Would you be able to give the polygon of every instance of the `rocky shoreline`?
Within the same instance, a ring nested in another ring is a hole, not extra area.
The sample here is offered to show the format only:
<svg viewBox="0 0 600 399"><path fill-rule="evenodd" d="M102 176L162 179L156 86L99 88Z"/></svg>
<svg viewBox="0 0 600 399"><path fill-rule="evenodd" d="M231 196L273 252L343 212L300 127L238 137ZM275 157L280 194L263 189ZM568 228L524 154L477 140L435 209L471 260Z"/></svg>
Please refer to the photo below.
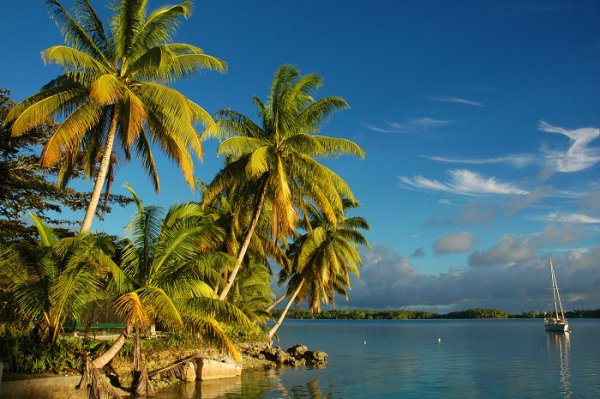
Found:
<svg viewBox="0 0 600 399"><path fill-rule="evenodd" d="M326 365L328 356L326 352L314 351L302 344L297 344L285 350L279 347L271 347L264 342L245 342L235 344L242 357L241 364L234 363L231 358L212 348L194 349L181 349L173 348L151 352L146 357L151 383L156 393L178 381L216 380L224 377L223 383L228 384L228 377L239 376L243 371L267 369L279 367L297 367ZM87 398L87 392L74 389L81 377L76 373L60 375L49 374L35 375L22 375L4 372L3 388L0 392L0 399L15 397L35 397L47 399L62 398ZM125 389L131 385L131 360L119 357L113 360L111 380Z"/></svg>
<svg viewBox="0 0 600 399"><path fill-rule="evenodd" d="M302 344L297 344L285 350L279 347L271 347L263 342L243 342L235 345L242 357L241 365L234 363L232 359L213 349L187 351L169 350L152 353L147 357L150 379L156 392L178 381L186 381L205 380L232 377L239 375L245 370L267 369L284 366L302 367L306 365L315 366L327 364L328 353L320 351L314 351ZM115 364L115 371L119 374L121 385L127 385L131 383L129 376L130 366L124 359L119 359Z"/></svg>
<svg viewBox="0 0 600 399"><path fill-rule="evenodd" d="M242 349L244 354L252 358L260 360L265 360L275 365L288 365L293 366L316 365L322 365L327 364L327 353L320 351L310 351L307 346L300 343L285 350L279 347L269 348L271 347L260 347L255 345L251 345Z"/></svg>

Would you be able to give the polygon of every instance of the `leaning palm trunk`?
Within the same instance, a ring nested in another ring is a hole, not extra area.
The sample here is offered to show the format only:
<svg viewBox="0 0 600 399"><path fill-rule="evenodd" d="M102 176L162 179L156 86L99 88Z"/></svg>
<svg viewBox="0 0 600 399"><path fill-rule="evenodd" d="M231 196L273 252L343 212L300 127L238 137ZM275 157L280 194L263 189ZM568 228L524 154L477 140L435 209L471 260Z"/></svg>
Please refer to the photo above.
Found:
<svg viewBox="0 0 600 399"><path fill-rule="evenodd" d="M93 361L93 366L96 368L102 368L112 360L123 346L126 340L129 336L132 330L132 326L128 324L123 331L111 346L108 350L98 357Z"/></svg>
<svg viewBox="0 0 600 399"><path fill-rule="evenodd" d="M268 177L266 177L263 183L259 199L257 204L255 213L250 226L248 230L244 241L237 258L235 266L230 274L226 284L219 296L219 300L225 300L231 288L240 269L254 232L259 220L263 207L268 185Z"/></svg>
<svg viewBox="0 0 600 399"><path fill-rule="evenodd" d="M277 322L272 328L269 332L268 335L269 339L271 340L282 323L293 302L299 294L305 282L304 278L300 283L297 288L293 294L290 298L287 304L279 318Z"/></svg>
<svg viewBox="0 0 600 399"><path fill-rule="evenodd" d="M136 328L136 332L134 354L134 377L132 386L134 390L134 395L137 397L142 397L146 398L150 397L154 397L155 393L149 378L147 364L141 349L139 328Z"/></svg>
<svg viewBox="0 0 600 399"><path fill-rule="evenodd" d="M80 232L84 233L89 231L98 205L101 193L104 186L107 174L109 169L112 153L114 141L116 133L118 113L115 106L112 117L106 144L100 167L89 204L81 228Z"/></svg>
<svg viewBox="0 0 600 399"><path fill-rule="evenodd" d="M86 355L85 360L85 364L81 380L76 389L88 389L88 399L120 399L121 395L106 379L92 363Z"/></svg>
<svg viewBox="0 0 600 399"><path fill-rule="evenodd" d="M267 313L268 312L272 311L275 307L285 299L286 295L284 294L278 298L269 306L266 309Z"/></svg>

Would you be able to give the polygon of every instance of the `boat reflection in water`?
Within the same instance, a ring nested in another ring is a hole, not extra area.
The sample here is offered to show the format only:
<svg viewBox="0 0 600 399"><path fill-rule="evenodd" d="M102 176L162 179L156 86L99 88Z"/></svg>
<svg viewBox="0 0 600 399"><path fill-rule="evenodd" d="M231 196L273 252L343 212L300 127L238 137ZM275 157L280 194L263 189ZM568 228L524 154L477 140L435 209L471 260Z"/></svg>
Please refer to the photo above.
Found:
<svg viewBox="0 0 600 399"><path fill-rule="evenodd" d="M546 342L551 360L555 360L556 356L560 362L560 384L561 396L566 399L573 398L573 393L571 387L570 354L570 332L548 332L546 334Z"/></svg>

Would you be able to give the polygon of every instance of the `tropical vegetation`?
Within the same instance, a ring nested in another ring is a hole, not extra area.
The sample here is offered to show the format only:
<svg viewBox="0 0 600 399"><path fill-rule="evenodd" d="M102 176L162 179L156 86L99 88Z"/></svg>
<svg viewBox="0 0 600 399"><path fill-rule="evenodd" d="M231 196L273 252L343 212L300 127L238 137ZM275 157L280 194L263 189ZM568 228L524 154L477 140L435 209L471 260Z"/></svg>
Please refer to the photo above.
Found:
<svg viewBox="0 0 600 399"><path fill-rule="evenodd" d="M266 104L255 96L253 102L259 116L259 124L253 122L251 118L227 108L217 113L216 118L220 132L228 138L220 144L217 153L227 155L227 164L217 175L204 194L205 201L209 202L217 195L228 190L248 192L238 186L251 184L255 188L253 214L250 224L246 227L243 242L238 251L236 265L228 277L227 284L221 291L220 298L225 299L234 282L266 203L271 223L270 235L273 242L284 241L294 233L299 219L309 217L303 206L306 201L315 204L331 222L335 222L338 215L343 214L342 198L355 199L348 184L335 173L317 161L315 157L328 157L346 154L364 156L364 151L356 144L349 140L318 135L319 127L334 113L349 106L341 97L328 97L316 100L312 96L317 89L322 86L322 79L316 74L301 75L299 69L291 65L283 65L276 72Z"/></svg>
<svg viewBox="0 0 600 399"><path fill-rule="evenodd" d="M85 210L92 193L81 192L71 187L62 187L55 184L58 172L57 168L40 167L40 155L37 149L45 143L57 128L57 124L45 123L17 137L12 137L9 130L0 125L0 241L6 242L18 240L26 240L32 243L36 241L37 231L27 214L32 212L50 226L59 236L64 237L77 222L63 215L66 210L77 212ZM114 206L126 206L131 200L128 196L110 194L101 210L95 214L100 218L109 213ZM15 105L8 90L0 87L0 121L3 121ZM72 173L80 175L82 166L75 164Z"/></svg>
<svg viewBox="0 0 600 399"><path fill-rule="evenodd" d="M45 144L41 157L41 166L50 167L59 164L59 183L65 185L73 175L72 166L74 162L82 162L85 178L95 178L94 188L81 228L82 233L89 231L103 189L109 192L119 158L114 147L119 144L127 161L133 152L140 158L144 169L151 178L156 192L160 189L158 173L151 145L156 144L180 166L186 182L194 188L192 151L197 157L202 158L202 143L194 125L199 121L209 130L214 128L213 119L205 110L184 95L164 84L205 69L223 71L227 68L224 61L206 54L196 46L173 42L173 36L180 18L188 18L191 13L191 1L159 8L148 14L147 2L143 0L122 0L114 4L115 13L110 21L110 28L106 29L88 0L75 0L73 15L56 0L46 0L47 4L65 40L65 44L51 47L42 52L44 62L57 64L63 68L65 73L47 84L40 91L15 106L5 119L13 136L19 136L52 119L64 119Z"/></svg>
<svg viewBox="0 0 600 399"><path fill-rule="evenodd" d="M335 113L349 107L342 97L314 98L323 81L317 73L303 75L296 66L284 65L277 69L267 99L252 98L258 115L257 122L229 108L212 115L168 84L204 69L225 72L226 62L208 55L196 46L172 41L180 20L191 15L191 1L149 11L145 0L116 0L112 7L114 13L106 27L88 0L75 0L71 12L56 0L45 1L66 42L43 51L43 61L60 65L65 72L29 98L15 105L4 90L0 91L0 110L3 123L0 144L0 170L11 171L0 179L0 218L8 228L0 230L0 353L7 369L30 372L81 370L94 398L99 395L98 368L107 368L115 356L134 355L134 391L145 396L151 392L144 352L156 345L213 345L239 362L234 338L269 340L278 328L269 330L276 305L287 299L286 310L307 303L311 312L320 313L322 304L334 305L336 296L347 297L351 275L358 275L361 264L360 248L369 246L362 232L370 227L365 219L348 214L359 205L346 181L321 161L341 155L364 156L364 150L351 140L319 134L321 127ZM176 162L190 188L202 187L200 200L171 205L168 210L145 204L128 184L128 196L111 195L118 164L137 156L157 192L160 188L157 165L152 150L158 147ZM134 203L135 210L122 238L91 232L92 220L111 210L109 205ZM92 327L100 314L120 322L119 336L108 345L64 336L69 325ZM216 155L224 155L224 165L209 184L203 185L194 176L193 155L202 158L202 139L222 139ZM73 219L57 215L65 206L75 211L86 209L79 233L72 230ZM94 180L92 194L81 193L68 186L73 179L81 177ZM156 329L169 333L161 344L141 343L141 336L151 336ZM271 283L278 272L280 284L287 284L287 293L275 301ZM104 191L104 208L98 207Z"/></svg>

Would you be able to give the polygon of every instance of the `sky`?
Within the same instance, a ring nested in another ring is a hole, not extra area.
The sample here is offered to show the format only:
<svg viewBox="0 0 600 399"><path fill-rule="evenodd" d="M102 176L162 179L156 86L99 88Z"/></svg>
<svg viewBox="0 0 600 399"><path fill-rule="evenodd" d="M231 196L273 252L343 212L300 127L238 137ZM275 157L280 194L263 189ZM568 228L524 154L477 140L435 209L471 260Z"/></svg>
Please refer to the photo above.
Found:
<svg viewBox="0 0 600 399"><path fill-rule="evenodd" d="M316 97L343 96L352 108L335 115L321 129L322 134L353 140L366 150L366 159L347 157L322 161L347 181L362 205L354 214L367 218L373 228L366 234L372 247L363 251L364 266L359 279L353 279L349 302L338 298L337 307L380 309L400 308L445 311L477 307L501 307L514 312L546 309L549 280L548 258L552 257L567 309L600 308L600 84L600 3L596 1L407 1L311 0L303 1L195 1L192 17L181 24L175 41L193 44L228 62L228 73L207 72L179 81L173 86L212 113L227 107L255 118L251 96L266 98L275 71L281 64L293 63L304 73L317 72L326 82ZM61 72L58 66L43 64L39 52L63 41L41 0L24 0L4 3L0 37L0 86L11 90L14 101L23 100ZM135 160L120 167L113 187L125 195L122 185L128 181L146 203L164 206L199 198L185 184L177 167L156 149L162 190L158 196ZM204 161L196 163L196 177L209 183L224 161L215 155L218 141L206 141ZM92 228L120 235L134 209L117 209L101 222L95 221ZM110 15L106 0L90 0L105 19ZM166 4L163 0L151 0L150 9ZM79 186L91 190L90 181Z"/></svg>

